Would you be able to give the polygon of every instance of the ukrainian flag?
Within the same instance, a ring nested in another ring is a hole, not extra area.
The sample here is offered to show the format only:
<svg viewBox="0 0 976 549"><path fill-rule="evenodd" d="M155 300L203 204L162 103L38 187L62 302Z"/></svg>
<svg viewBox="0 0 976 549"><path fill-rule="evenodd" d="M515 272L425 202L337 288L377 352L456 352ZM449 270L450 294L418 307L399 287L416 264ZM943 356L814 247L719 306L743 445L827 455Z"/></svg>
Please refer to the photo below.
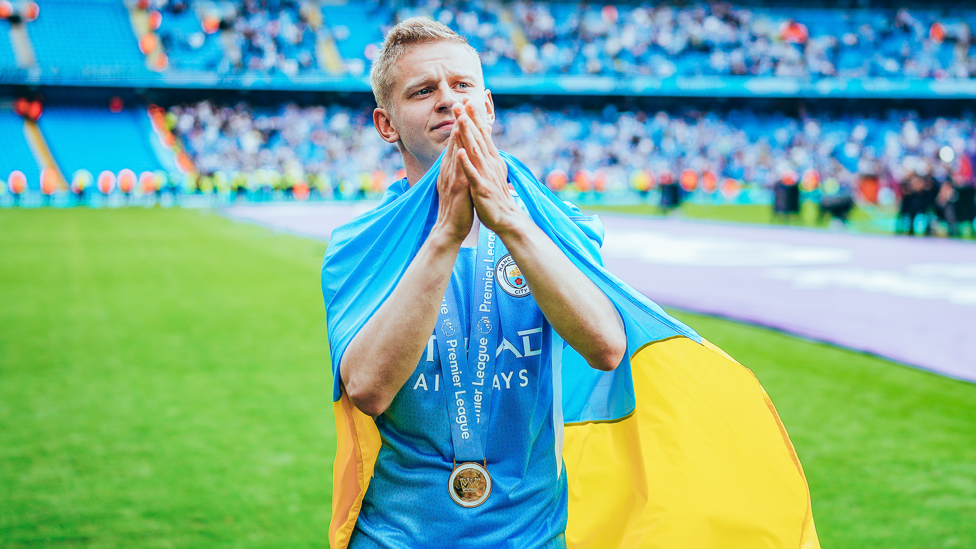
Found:
<svg viewBox="0 0 976 549"><path fill-rule="evenodd" d="M687 548L702 549L819 548L806 480L790 439L769 398L753 373L603 268L598 250L604 235L598 217L585 217L550 193L518 160L502 152L509 168L509 180L533 220L614 303L625 322L628 344L627 359L613 372L594 371L571 347L562 352L561 369L556 367L564 424L563 456L569 483L569 521L566 537L570 548ZM334 373L350 340L386 299L425 240L436 218L438 161L415 186L392 189L380 206L335 231L321 271ZM357 411L335 381L333 397L338 436L330 543L334 549L348 546L381 443L373 419Z"/></svg>

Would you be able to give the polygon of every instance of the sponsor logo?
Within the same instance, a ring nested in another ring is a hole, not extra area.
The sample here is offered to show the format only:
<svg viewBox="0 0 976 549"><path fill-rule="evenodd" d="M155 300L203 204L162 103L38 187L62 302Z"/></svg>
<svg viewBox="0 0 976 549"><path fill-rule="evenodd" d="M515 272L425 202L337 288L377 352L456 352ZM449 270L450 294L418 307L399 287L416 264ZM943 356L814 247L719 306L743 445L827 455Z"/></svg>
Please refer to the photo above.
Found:
<svg viewBox="0 0 976 549"><path fill-rule="evenodd" d="M496 391L522 389L530 384L529 369L524 368L517 371L512 370L497 372L493 377L491 384L492 389ZM442 386L441 374L429 373L419 373L412 387L413 391L439 392ZM485 391L475 389L473 401L480 422L480 412Z"/></svg>
<svg viewBox="0 0 976 549"><path fill-rule="evenodd" d="M506 254L498 262L496 266L496 280L504 292L514 297L524 297L530 294L530 290L524 276L514 261L510 254Z"/></svg>
<svg viewBox="0 0 976 549"><path fill-rule="evenodd" d="M539 327L516 332L516 336L521 339L521 349L504 337L499 341L495 352L496 358L506 351L518 359L540 355L542 351L541 347L543 327ZM435 362L437 335L433 334L429 337L426 349L426 362ZM458 341L456 339L447 341L449 352L457 352ZM486 345L488 340L474 342L479 346ZM469 345L469 340L465 337L464 344L466 350ZM513 338L514 342L519 343L519 339ZM479 354L486 352L479 349Z"/></svg>

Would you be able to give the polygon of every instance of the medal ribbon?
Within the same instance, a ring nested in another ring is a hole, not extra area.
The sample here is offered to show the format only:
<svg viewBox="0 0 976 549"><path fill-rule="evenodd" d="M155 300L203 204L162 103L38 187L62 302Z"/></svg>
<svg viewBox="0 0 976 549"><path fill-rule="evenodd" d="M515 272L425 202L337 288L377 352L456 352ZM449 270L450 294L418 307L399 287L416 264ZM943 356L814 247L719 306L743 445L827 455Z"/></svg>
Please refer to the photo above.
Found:
<svg viewBox="0 0 976 549"><path fill-rule="evenodd" d="M475 265L475 285L470 308L470 335L466 351L459 313L460 308L453 282L448 285L435 329L436 340L443 376L456 462L484 462L498 335L500 328L496 298L495 264L497 236L481 225Z"/></svg>

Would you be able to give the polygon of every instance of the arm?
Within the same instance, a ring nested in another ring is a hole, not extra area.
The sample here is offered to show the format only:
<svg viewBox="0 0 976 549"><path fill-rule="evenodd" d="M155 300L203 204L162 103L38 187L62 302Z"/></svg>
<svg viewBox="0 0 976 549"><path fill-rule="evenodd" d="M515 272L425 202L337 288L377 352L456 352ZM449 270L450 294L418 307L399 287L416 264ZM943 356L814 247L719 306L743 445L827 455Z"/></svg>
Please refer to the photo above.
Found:
<svg viewBox="0 0 976 549"><path fill-rule="evenodd" d="M501 238L527 280L537 304L556 332L594 368L607 371L615 369L626 352L626 336L622 319L608 297L568 259L557 246L516 203L509 192L507 181L507 167L491 140L491 130L482 114L467 102L464 108L455 107L462 147L454 153L469 181L473 203L480 220Z"/></svg>
<svg viewBox="0 0 976 549"><path fill-rule="evenodd" d="M437 186L440 198L438 216L429 236L391 294L351 341L341 359L340 372L344 389L354 405L367 415L376 416L384 412L400 389L413 373L434 329L438 314L462 241L471 229L473 222L473 208L467 181L458 165L452 161L457 139L452 135L448 147L448 153L443 160Z"/></svg>

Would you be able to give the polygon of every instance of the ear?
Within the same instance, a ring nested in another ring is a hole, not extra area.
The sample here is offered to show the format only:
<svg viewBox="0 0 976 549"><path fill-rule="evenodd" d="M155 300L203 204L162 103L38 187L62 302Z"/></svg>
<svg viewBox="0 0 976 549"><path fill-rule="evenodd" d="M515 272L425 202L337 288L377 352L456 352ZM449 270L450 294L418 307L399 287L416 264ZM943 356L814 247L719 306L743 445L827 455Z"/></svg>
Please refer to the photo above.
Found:
<svg viewBox="0 0 976 549"><path fill-rule="evenodd" d="M488 124L491 125L495 122L495 110L491 93L490 89L485 89L485 104L487 119Z"/></svg>
<svg viewBox="0 0 976 549"><path fill-rule="evenodd" d="M391 144L399 141L399 135L393 124L393 121L388 111L383 108L375 108L373 114L373 118L374 126L383 140Z"/></svg>

